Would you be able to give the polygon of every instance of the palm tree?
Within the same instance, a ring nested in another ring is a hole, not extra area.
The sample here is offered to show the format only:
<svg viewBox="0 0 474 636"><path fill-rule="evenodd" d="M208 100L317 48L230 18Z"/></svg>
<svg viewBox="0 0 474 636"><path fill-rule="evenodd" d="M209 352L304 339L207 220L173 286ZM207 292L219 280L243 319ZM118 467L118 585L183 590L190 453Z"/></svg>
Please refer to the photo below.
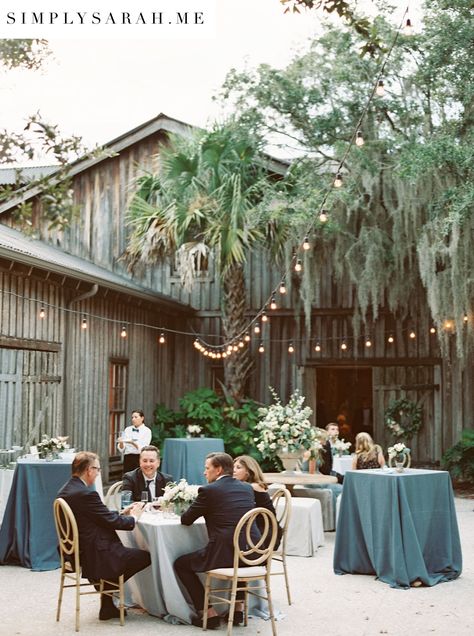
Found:
<svg viewBox="0 0 474 636"><path fill-rule="evenodd" d="M261 202L275 189L276 177L265 167L259 141L233 123L213 127L210 132L200 132L190 138L170 136L169 145L163 148L160 154L160 169L158 174L149 174L138 179L138 188L131 201L129 219L132 230L127 251L129 260L153 263L168 257L175 258L182 281L189 289L198 273L207 267L210 257L214 257L221 286L221 306L224 337L228 343L241 334L248 322L245 317L246 303L246 287L244 265L251 251L258 247L272 245L272 252L275 257L286 240L288 230L265 209ZM243 397L246 383L252 364L248 351L245 347L224 360L225 384L231 396L238 401Z"/></svg>

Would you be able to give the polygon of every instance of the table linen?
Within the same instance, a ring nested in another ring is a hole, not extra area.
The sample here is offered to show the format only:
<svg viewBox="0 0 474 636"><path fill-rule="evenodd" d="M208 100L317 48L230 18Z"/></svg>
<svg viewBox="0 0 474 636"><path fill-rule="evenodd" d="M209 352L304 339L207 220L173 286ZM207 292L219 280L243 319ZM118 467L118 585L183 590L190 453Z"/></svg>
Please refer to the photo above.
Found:
<svg viewBox="0 0 474 636"><path fill-rule="evenodd" d="M188 483L193 484L203 485L207 483L203 473L206 456L212 452L224 452L224 441L220 438L166 438L164 444L163 449L162 472L167 473L172 475L176 482L183 478L187 480Z"/></svg>

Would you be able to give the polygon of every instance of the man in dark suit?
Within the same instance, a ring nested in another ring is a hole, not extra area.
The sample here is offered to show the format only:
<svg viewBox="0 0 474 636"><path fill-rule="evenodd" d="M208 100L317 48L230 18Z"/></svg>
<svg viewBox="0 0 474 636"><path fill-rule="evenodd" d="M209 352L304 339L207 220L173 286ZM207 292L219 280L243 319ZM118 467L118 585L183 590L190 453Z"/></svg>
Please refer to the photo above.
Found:
<svg viewBox="0 0 474 636"><path fill-rule="evenodd" d="M149 445L143 447L140 452L139 464L139 468L124 474L122 484L122 491L132 491L132 501L141 501L142 492L148 491L148 501L152 501L154 497L162 496L166 484L173 481L173 476L159 472L160 460L159 448Z"/></svg>
<svg viewBox="0 0 474 636"><path fill-rule="evenodd" d="M199 617L193 619L193 624L202 628L202 615L204 604L204 590L200 580L196 573L219 567L232 567L234 554L233 541L234 530L243 515L255 507L254 492L251 485L233 478L233 460L227 453L211 453L206 457L204 474L209 484L201 487L197 498L181 516L181 524L190 525L202 515L205 519L209 540L207 547L192 553L183 555L176 560L174 566L177 574L189 593ZM209 608L207 627L213 629L219 626L219 618L214 608ZM243 615L241 607L236 605L234 624L242 623ZM256 539L259 531L255 528Z"/></svg>
<svg viewBox="0 0 474 636"><path fill-rule="evenodd" d="M83 576L95 584L102 578L117 582L119 577L123 573L125 581L151 563L149 552L143 550L124 547L116 533L116 530L132 530L142 511L142 504L133 504L123 516L111 511L104 505L95 489L91 488L100 470L99 458L95 453L83 451L76 454L72 464L72 477L61 489L58 493L71 507L78 526L80 558ZM115 606L110 596L102 595L99 619L106 620L119 616L119 611Z"/></svg>

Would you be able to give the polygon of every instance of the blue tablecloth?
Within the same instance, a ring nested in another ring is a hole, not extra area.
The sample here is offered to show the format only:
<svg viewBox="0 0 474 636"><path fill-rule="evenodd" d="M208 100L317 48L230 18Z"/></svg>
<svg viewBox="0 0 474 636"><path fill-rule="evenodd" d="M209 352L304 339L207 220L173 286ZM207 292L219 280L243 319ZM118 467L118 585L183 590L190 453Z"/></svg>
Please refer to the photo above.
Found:
<svg viewBox="0 0 474 636"><path fill-rule="evenodd" d="M71 461L54 461L49 462L17 463L0 533L0 564L17 564L38 571L57 569L60 564L57 548L57 537L54 523L53 502L60 488L71 477Z"/></svg>
<svg viewBox="0 0 474 636"><path fill-rule="evenodd" d="M407 588L417 579L428 586L457 578L462 570L461 548L451 483L448 472L408 469L401 473L384 470L368 470L347 472L345 476L340 511L337 524L334 558L334 573L376 574L379 579L395 588Z"/></svg>
<svg viewBox="0 0 474 636"><path fill-rule="evenodd" d="M224 444L222 439L206 438L177 438L179 439L169 438L164 441L163 454L162 471L172 475L175 480L185 478L189 484L203 484L207 483L203 474L206 455L212 452L224 452Z"/></svg>

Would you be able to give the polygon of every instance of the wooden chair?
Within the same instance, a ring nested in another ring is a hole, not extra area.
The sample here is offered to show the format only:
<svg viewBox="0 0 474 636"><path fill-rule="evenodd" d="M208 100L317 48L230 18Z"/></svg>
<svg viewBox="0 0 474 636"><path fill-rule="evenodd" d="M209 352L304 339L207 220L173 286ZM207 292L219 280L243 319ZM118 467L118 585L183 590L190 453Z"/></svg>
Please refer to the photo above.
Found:
<svg viewBox="0 0 474 636"><path fill-rule="evenodd" d="M213 569L206 572L204 611L203 618L203 630L207 630L208 610L209 602L212 601L216 604L229 604L227 635L232 635L233 622L237 591L244 591L244 624L248 625L248 594L252 594L262 599L267 600L272 627L273 636L277 635L270 588L271 558L277 535L277 525L275 517L271 512L264 508L256 508L243 515L235 529L233 538L234 550L234 567ZM251 531L253 525L259 516L263 516L264 521L261 536L257 543L252 540ZM229 599L229 587L210 588L213 580L231 584ZM247 545L246 549L241 549L239 541L240 537L244 537ZM259 586L251 585L256 582L260 582ZM238 565L244 563L244 567Z"/></svg>
<svg viewBox="0 0 474 636"><path fill-rule="evenodd" d="M70 507L64 499L58 497L54 502L54 518L59 544L61 563L61 575L56 620L59 621L64 588L74 587L76 591L75 632L79 632L80 618L80 596L88 594L105 594L111 596L118 592L119 598L120 624L124 626L124 587L123 574L119 578L118 583L102 579L98 582L99 589L93 584L89 582L81 582L82 576L79 554L79 535L76 520ZM82 592L81 587L91 586L97 589ZM103 590L105 582L113 589ZM69 584L65 583L66 579L73 582Z"/></svg>
<svg viewBox="0 0 474 636"><path fill-rule="evenodd" d="M282 538L278 549L274 550L272 558L282 564L282 571L272 572L272 575L284 575L287 593L288 602L291 606L291 599L286 560L286 546L287 534L291 513L291 495L287 488L281 487L273 493L271 497L277 516L277 521L282 530ZM279 508L278 504L280 500L284 500L284 504Z"/></svg>
<svg viewBox="0 0 474 636"><path fill-rule="evenodd" d="M110 486L105 496L104 503L110 510L111 506L113 510L120 510L120 502L118 506L117 505L116 498L122 487L122 481L117 481Z"/></svg>

